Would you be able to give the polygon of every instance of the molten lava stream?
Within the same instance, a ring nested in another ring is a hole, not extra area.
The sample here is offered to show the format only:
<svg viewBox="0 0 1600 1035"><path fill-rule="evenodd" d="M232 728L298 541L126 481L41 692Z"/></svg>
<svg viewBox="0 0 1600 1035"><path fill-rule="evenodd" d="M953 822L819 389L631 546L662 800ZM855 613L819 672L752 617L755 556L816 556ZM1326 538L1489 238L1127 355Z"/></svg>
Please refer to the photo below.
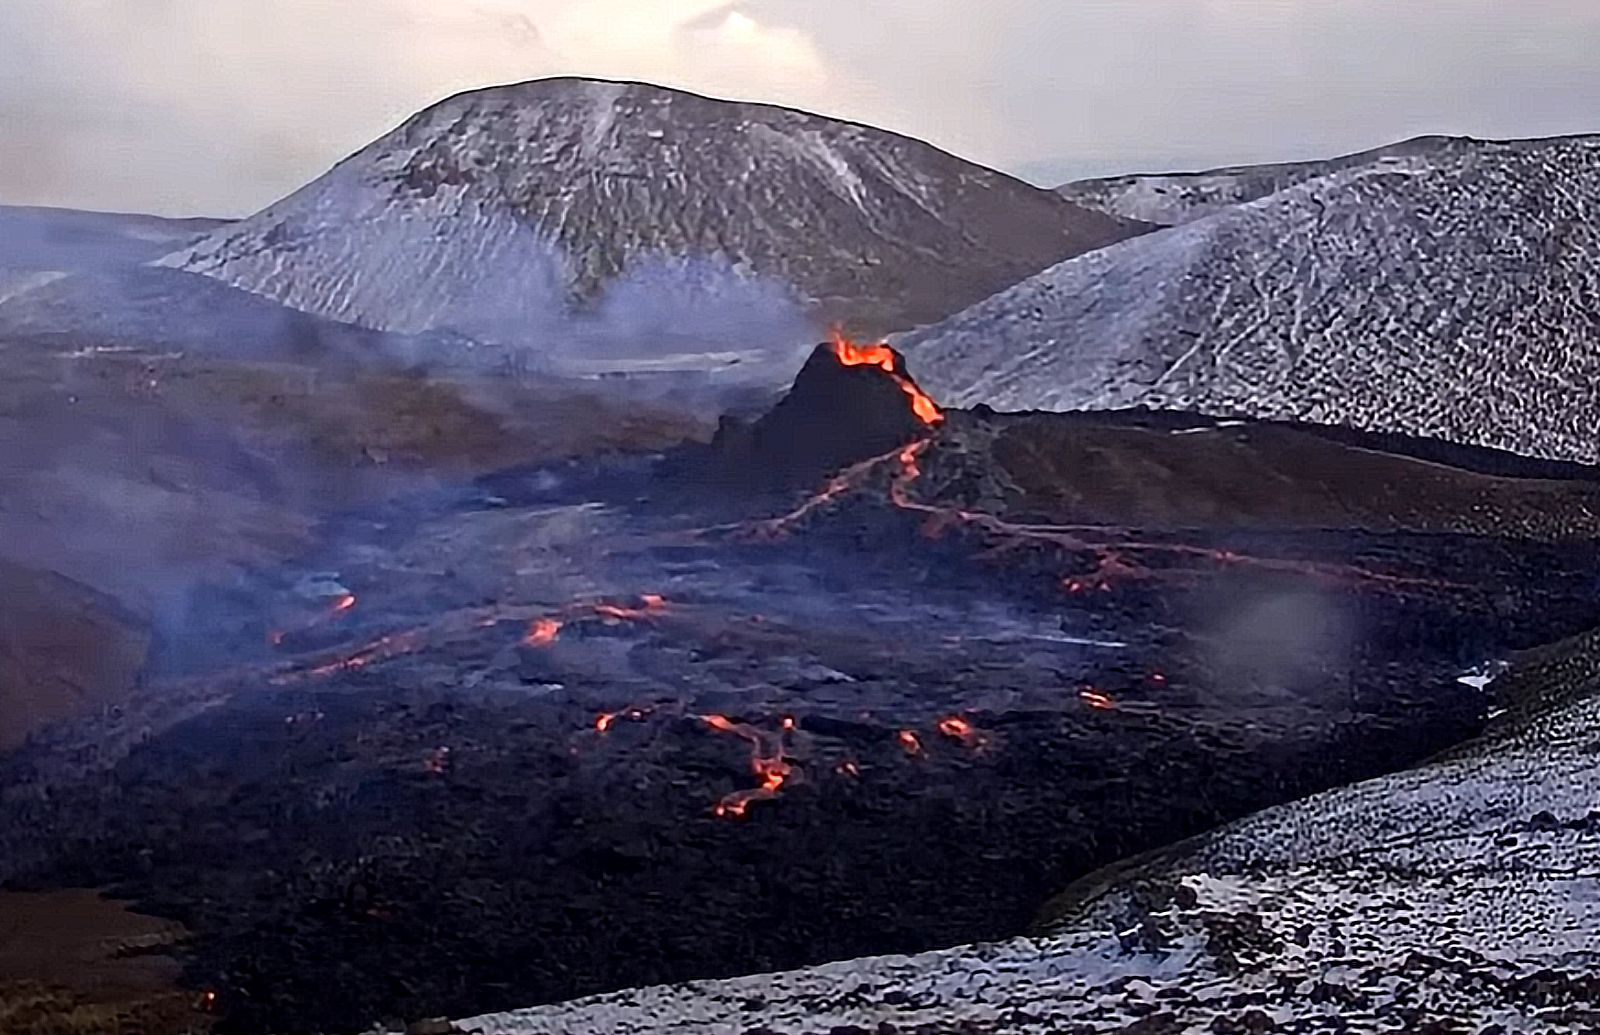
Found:
<svg viewBox="0 0 1600 1035"><path fill-rule="evenodd" d="M556 619L544 617L532 621L523 640L524 644L531 647L543 647L555 642L559 637L563 623Z"/></svg>
<svg viewBox="0 0 1600 1035"><path fill-rule="evenodd" d="M873 365L887 373L910 399L913 412L925 425L934 426L944 419L940 409L899 367L895 352L884 342L863 346L848 339L837 326L830 331L831 345L835 356L842 366Z"/></svg>
<svg viewBox="0 0 1600 1035"><path fill-rule="evenodd" d="M796 771L796 767L786 760L785 735L796 728L792 718L783 719L783 732L775 735L746 724L736 723L721 715L703 715L698 718L710 728L740 736L751 744L751 770L761 783L757 788L732 793L719 800L713 808L713 815L722 818L741 818L753 802L773 799Z"/></svg>

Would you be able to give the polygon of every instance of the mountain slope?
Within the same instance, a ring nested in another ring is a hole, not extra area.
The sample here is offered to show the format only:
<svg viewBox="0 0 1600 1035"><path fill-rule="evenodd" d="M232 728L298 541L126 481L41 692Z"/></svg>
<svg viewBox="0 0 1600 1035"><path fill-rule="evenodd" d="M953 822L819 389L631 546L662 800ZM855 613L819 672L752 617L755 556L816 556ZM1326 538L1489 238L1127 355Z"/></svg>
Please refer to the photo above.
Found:
<svg viewBox="0 0 1600 1035"><path fill-rule="evenodd" d="M1304 182L1335 172L1390 160L1422 155L1458 154L1473 149L1479 142L1467 137L1423 136L1327 160L1224 167L1205 171L1156 174L1131 174L1075 181L1056 187L1057 194L1088 209L1120 217L1167 226L1193 221L1232 206L1253 201Z"/></svg>
<svg viewBox="0 0 1600 1035"><path fill-rule="evenodd" d="M0 302L16 292L65 274L91 270L108 270L152 261L223 225L226 221L211 219L173 219L135 214L107 213L67 209L0 205Z"/></svg>
<svg viewBox="0 0 1600 1035"><path fill-rule="evenodd" d="M208 356L263 360L290 359L329 364L384 364L410 366L424 360L443 365L490 365L496 357L466 340L441 334L413 337L390 334L314 316L200 275L156 267L128 266L53 277L0 302L0 338L100 349L177 349Z"/></svg>
<svg viewBox="0 0 1600 1035"><path fill-rule="evenodd" d="M849 319L865 330L888 330L933 321L1062 259L1148 229L1074 206L1056 195L896 134L772 106L721 101L648 85L563 78L536 81L461 94L430 107L283 201L162 260L163 264L206 274L320 315L406 333L445 325L476 336L515 334L563 299L593 299L614 278L651 261L720 258L734 270L691 264L676 271L709 297L754 290L754 302L771 306L775 299L740 280L759 277L796 293L813 316ZM651 291L635 290L629 304L649 307Z"/></svg>
<svg viewBox="0 0 1600 1035"><path fill-rule="evenodd" d="M1478 145L1466 153L1419 156L1335 173L1206 218L1070 260L899 343L924 387L945 405L1054 410L1153 407L1306 421L1433 437L1557 459L1596 462L1600 391L1600 137Z"/></svg>

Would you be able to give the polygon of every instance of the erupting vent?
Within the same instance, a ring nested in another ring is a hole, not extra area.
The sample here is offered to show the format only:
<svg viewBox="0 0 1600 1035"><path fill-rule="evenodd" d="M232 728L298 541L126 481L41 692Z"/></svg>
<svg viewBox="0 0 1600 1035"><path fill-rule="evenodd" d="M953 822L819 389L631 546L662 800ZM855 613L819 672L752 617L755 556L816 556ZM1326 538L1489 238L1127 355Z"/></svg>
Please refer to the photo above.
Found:
<svg viewBox="0 0 1600 1035"><path fill-rule="evenodd" d="M753 479L781 489L809 486L851 465L890 452L924 438L945 419L939 407L910 377L901 354L885 343L865 344L853 342L835 329L829 342L818 345L797 377L789 393L767 414L750 427L727 418L712 445L715 469L723 476L747 482Z"/></svg>
<svg viewBox="0 0 1600 1035"><path fill-rule="evenodd" d="M908 395L914 415L926 425L935 425L943 420L943 414L937 404L913 382L905 372L899 354L885 343L862 345L853 342L843 335L840 329L836 327L831 332L831 345L834 355L842 366L872 365L882 370Z"/></svg>

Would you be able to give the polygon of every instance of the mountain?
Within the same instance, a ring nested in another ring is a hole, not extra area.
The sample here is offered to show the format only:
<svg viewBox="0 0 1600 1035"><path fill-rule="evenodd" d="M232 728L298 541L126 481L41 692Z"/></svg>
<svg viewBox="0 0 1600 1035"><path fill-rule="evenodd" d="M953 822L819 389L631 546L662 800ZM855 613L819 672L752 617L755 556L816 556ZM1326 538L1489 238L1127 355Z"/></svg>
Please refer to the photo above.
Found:
<svg viewBox="0 0 1600 1035"><path fill-rule="evenodd" d="M1057 194L1082 207L1123 218L1167 226L1189 222L1237 204L1250 202L1321 176L1386 160L1425 155L1464 153L1480 143L1468 137L1423 136L1327 160L1224 167L1205 171L1152 174L1131 174L1074 181L1056 188Z"/></svg>
<svg viewBox="0 0 1600 1035"><path fill-rule="evenodd" d="M1600 401L1600 136L1474 145L1463 153L1436 152L1338 171L1241 206L1064 262L933 327L897 339L923 387L945 405L1056 410L1150 407L1346 425L1590 463L1600 460L1596 431Z"/></svg>
<svg viewBox="0 0 1600 1035"><path fill-rule="evenodd" d="M182 350L208 356L258 360L295 360L325 364L378 364L410 366L425 362L450 366L492 365L498 357L469 340L439 332L417 337L392 334L318 317L200 275L160 267L128 266L53 276L0 302L0 339L29 339L70 348Z"/></svg>
<svg viewBox="0 0 1600 1035"><path fill-rule="evenodd" d="M0 302L16 292L60 276L81 271L115 269L152 261L225 224L224 220L210 219L172 219L137 214L107 213L67 209L0 205Z"/></svg>
<svg viewBox="0 0 1600 1035"><path fill-rule="evenodd" d="M403 333L448 326L477 338L515 335L546 321L548 310L570 301L603 307L602 292L632 311L656 311L663 296L678 308L689 331L707 301L732 297L737 311L783 308L783 295L793 291L812 318L843 319L864 332L901 329L938 319L1061 260L1149 228L1075 206L1057 195L890 132L768 105L722 101L644 84L555 78L468 92L430 107L288 198L168 255L160 264L208 275L319 315ZM641 334L684 331L645 322Z"/></svg>

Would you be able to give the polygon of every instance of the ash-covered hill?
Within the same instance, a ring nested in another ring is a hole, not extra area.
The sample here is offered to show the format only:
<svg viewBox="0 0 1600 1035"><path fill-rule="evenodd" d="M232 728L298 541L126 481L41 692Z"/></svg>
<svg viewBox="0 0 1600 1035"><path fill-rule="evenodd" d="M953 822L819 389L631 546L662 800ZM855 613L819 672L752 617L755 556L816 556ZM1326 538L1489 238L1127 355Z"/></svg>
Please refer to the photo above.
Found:
<svg viewBox="0 0 1600 1035"><path fill-rule="evenodd" d="M209 275L317 314L404 333L449 326L475 336L524 328L554 302L592 299L627 270L635 273L630 301L649 309L662 264L713 260L676 271L704 295L740 295L773 306L776 294L793 291L810 314L881 332L932 322L1067 257L1148 229L1075 206L1057 195L896 134L773 106L722 101L643 84L555 78L464 93L432 106L284 200L161 260L163 264Z"/></svg>
<svg viewBox="0 0 1600 1035"><path fill-rule="evenodd" d="M1074 181L1055 188L1060 195L1080 206L1111 215L1166 226L1189 222L1239 204L1250 202L1318 177L1383 161L1423 155L1461 154L1481 144L1472 138L1430 135L1409 139L1377 148L1324 160L1223 167L1197 172L1131 174Z"/></svg>
<svg viewBox="0 0 1600 1035"><path fill-rule="evenodd" d="M1073 259L899 342L927 390L946 405L1055 410L1149 407L1305 421L1432 437L1544 457L1592 462L1600 458L1600 392L1600 137L1476 145L1466 152L1422 155L1334 173L1218 214Z"/></svg>

